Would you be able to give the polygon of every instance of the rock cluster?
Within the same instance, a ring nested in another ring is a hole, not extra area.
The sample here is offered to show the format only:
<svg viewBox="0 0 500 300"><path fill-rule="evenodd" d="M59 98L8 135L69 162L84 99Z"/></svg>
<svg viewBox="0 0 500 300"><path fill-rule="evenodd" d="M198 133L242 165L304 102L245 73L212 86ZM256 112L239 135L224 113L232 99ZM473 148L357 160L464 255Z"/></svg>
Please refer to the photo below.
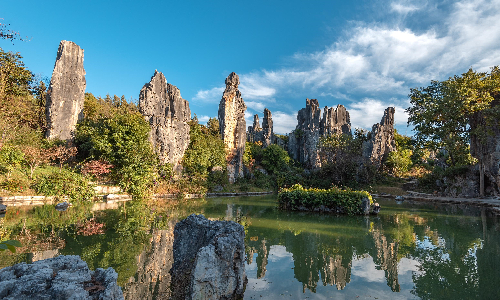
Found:
<svg viewBox="0 0 500 300"><path fill-rule="evenodd" d="M117 284L117 274L112 268L104 269L98 268L93 272L89 270L87 263L81 260L79 256L59 256L54 258L37 261L31 264L21 263L0 270L0 298L8 300L27 299L95 299L103 300L124 299L121 289Z"/></svg>
<svg viewBox="0 0 500 300"><path fill-rule="evenodd" d="M261 142L264 149L265 148L274 143L273 123L271 111L265 107L263 121L261 129L259 122L259 118L257 114L254 115L254 119L253 126L248 126L247 139L248 142Z"/></svg>
<svg viewBox="0 0 500 300"><path fill-rule="evenodd" d="M46 105L47 131L45 136L49 139L58 138L62 140L72 140L77 121L83 118L83 111L86 83L84 65L83 67L84 51L78 45L70 41L60 41L60 43L54 68L47 94Z"/></svg>
<svg viewBox="0 0 500 300"><path fill-rule="evenodd" d="M209 221L202 215L192 215L175 225L173 251L174 263L171 270L172 278L172 299L237 299L242 298L247 280L245 270L245 247L244 240L245 234L243 226L231 221Z"/></svg>
<svg viewBox="0 0 500 300"><path fill-rule="evenodd" d="M246 106L241 96L241 93L238 88L239 83L239 77L236 73L232 72L225 80L226 87L219 105L218 115L219 123L219 128L222 139L229 150L228 163L227 167L228 169L229 180L232 184L236 178L243 176L243 155L245 150L246 134L246 125L245 116Z"/></svg>
<svg viewBox="0 0 500 300"><path fill-rule="evenodd" d="M346 134L351 135L351 126L349 113L343 105L337 105L337 108L329 107L325 106L322 119L320 125L320 135L323 136L335 134Z"/></svg>
<svg viewBox="0 0 500 300"><path fill-rule="evenodd" d="M304 163L306 167L312 169L320 167L320 162L318 154L317 146L320 136L320 119L321 111L317 99L306 99L306 107L299 110L297 117L298 123L295 130L289 135L288 151L291 157L299 162Z"/></svg>
<svg viewBox="0 0 500 300"><path fill-rule="evenodd" d="M395 107L388 107L385 111L380 123L374 124L372 128L370 140L363 143L363 157L371 161L371 163L378 167L380 167L383 161L387 156L391 152L396 150L396 146L394 136L394 119Z"/></svg>
<svg viewBox="0 0 500 300"><path fill-rule="evenodd" d="M150 81L144 85L140 92L139 99L139 109L149 123L151 128L149 138L156 152L159 156L161 163L171 163L176 171L180 171L181 167L180 163L185 151L189 145L190 138L189 134L190 130L189 122L191 118L191 113L188 101L182 98L179 89L174 85L167 83L165 76L156 70Z"/></svg>

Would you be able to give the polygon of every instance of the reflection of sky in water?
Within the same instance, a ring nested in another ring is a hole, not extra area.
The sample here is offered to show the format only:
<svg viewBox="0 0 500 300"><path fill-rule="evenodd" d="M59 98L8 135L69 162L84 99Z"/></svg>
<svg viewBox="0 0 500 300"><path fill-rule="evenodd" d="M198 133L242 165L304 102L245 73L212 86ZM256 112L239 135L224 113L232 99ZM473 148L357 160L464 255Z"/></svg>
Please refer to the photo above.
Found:
<svg viewBox="0 0 500 300"><path fill-rule="evenodd" d="M350 281L343 290L338 290L335 285L324 286L320 280L315 294L308 289L304 291L302 283L295 279L293 271L294 265L292 254L287 252L285 247L280 245L272 245L270 249L266 275L262 279L257 279L257 254L253 255L252 263L246 265L246 270L248 281L244 299L376 299L418 299L409 292L414 286L412 279L412 274L418 271L419 262L408 258L402 258L398 264L399 283L401 287L401 292L393 292L387 284L385 271L378 269L371 256L365 255L360 258L353 258L351 272Z"/></svg>

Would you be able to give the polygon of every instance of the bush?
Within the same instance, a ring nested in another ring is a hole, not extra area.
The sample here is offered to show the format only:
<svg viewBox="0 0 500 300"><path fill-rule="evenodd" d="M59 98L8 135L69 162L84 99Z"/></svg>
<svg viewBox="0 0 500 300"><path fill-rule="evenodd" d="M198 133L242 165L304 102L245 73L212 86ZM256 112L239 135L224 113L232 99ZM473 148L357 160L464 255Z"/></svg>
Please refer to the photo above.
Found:
<svg viewBox="0 0 500 300"><path fill-rule="evenodd" d="M23 152L16 147L12 146L4 145L0 150L0 172L7 175L8 180L12 171L20 166L24 160L24 156Z"/></svg>
<svg viewBox="0 0 500 300"><path fill-rule="evenodd" d="M283 149L277 145L273 144L262 150L262 160L261 164L271 175L277 171L285 171L288 167L289 161L290 163L290 158L287 152Z"/></svg>
<svg viewBox="0 0 500 300"><path fill-rule="evenodd" d="M413 164L411 158L413 154L411 150L407 149L399 150L395 151L389 153L385 163L387 167L388 167L392 170L393 174L399 177L410 170Z"/></svg>
<svg viewBox="0 0 500 300"><path fill-rule="evenodd" d="M39 194L47 196L67 196L71 202L78 204L82 203L86 201L92 200L95 195L95 192L92 185L90 185L85 177L79 174L63 169L63 170L50 173L38 177L33 185L33 189Z"/></svg>
<svg viewBox="0 0 500 300"><path fill-rule="evenodd" d="M369 193L365 191L342 190L338 188L334 187L327 190L323 189L317 189L313 188L309 189L304 189L299 183L290 188L280 190L278 194L279 207L283 209L296 210L302 207L304 207L309 210L313 210L322 206L334 211L345 213L351 215L363 213L362 208L362 199L367 197L372 205L373 199Z"/></svg>

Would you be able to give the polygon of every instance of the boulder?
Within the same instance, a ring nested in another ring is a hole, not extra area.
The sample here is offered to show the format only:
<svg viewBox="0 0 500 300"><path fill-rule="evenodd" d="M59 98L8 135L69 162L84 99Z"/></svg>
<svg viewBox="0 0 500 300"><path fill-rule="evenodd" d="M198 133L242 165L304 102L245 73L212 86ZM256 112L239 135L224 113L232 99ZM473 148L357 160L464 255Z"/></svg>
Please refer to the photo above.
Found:
<svg viewBox="0 0 500 300"><path fill-rule="evenodd" d="M244 240L245 234L243 226L231 221L209 221L202 215L193 214L175 225L174 234L173 256L174 262L171 270L172 280L171 287L173 299L242 299L247 280L245 270L245 249Z"/></svg>
<svg viewBox="0 0 500 300"><path fill-rule="evenodd" d="M227 147L228 151L227 165L229 180L232 184L239 177L243 177L243 171L244 167L243 162L243 155L245 150L246 134L246 126L245 115L246 107L238 87L239 83L239 77L236 73L232 72L225 80L226 87L219 105L218 115L219 123L219 128L222 139Z"/></svg>
<svg viewBox="0 0 500 300"><path fill-rule="evenodd" d="M165 76L156 70L150 81L144 85L140 92L139 99L139 110L149 123L151 128L150 132L149 139L160 159L160 163L171 163L175 171L180 172L182 168L180 164L185 151L189 145L190 137L189 135L190 127L188 123L191 119L191 113L188 101L182 98L179 89L174 85L167 83Z"/></svg>
<svg viewBox="0 0 500 300"><path fill-rule="evenodd" d="M62 140L72 140L77 122L83 118L83 109L86 85L85 72L83 65L84 55L84 50L74 43L70 41L60 41L60 43L54 68L47 94L46 105L46 113L47 125L46 138L51 139L58 138Z"/></svg>
<svg viewBox="0 0 500 300"><path fill-rule="evenodd" d="M79 256L73 256L60 256L53 258L37 261L31 264L22 263L9 267L4 268L0 270L0 298L8 300L27 299L97 299L102 300L123 299L123 295L121 289L117 284L118 275L112 268L104 269L98 268L93 272L89 270L87 263L82 260Z"/></svg>

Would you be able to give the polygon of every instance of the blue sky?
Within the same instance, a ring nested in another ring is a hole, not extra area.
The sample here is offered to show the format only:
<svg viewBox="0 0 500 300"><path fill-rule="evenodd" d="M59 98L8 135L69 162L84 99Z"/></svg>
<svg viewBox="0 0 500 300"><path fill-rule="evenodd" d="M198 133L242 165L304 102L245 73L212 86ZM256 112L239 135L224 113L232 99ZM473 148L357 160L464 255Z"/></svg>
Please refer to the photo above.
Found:
<svg viewBox="0 0 500 300"><path fill-rule="evenodd" d="M403 133L412 134L406 126L407 117L403 110L409 106L408 96L409 88L429 85L431 80L443 80L472 68L481 72L500 64L500 0L426 1L297 1L78 1L48 1L0 0L0 19L31 41L25 42L0 40L0 45L4 50L20 52L27 67L38 75L51 77L59 41L71 40L84 48L87 91L97 96L109 94L125 95L129 99L137 99L141 88L151 77L156 69L164 73L168 82L177 86L201 121L216 116L226 76L233 71L240 75L242 96L247 105L247 125L251 125L252 115L258 113L261 119L265 106L272 111L276 133L286 133L296 127L296 112L305 105L305 98L317 98L321 107L344 104L350 113L353 127L369 128L380 119L386 106L396 106L396 128Z"/></svg>

